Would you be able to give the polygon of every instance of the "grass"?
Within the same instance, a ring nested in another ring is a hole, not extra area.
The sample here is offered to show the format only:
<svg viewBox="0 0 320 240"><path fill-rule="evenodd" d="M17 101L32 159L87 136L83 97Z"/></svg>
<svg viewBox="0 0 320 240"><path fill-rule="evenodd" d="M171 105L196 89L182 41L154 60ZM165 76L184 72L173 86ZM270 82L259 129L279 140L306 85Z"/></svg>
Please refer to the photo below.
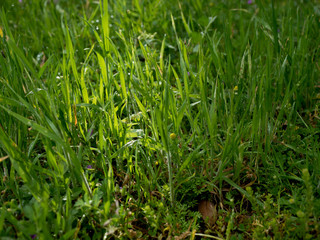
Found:
<svg viewBox="0 0 320 240"><path fill-rule="evenodd" d="M317 239L320 234L320 165L319 138L320 134L319 105L320 100L319 31L320 4L316 1L229 1L181 0L177 2L162 0L110 0L11 1L2 0L0 17L0 113L0 237L4 239L288 239Z"/></svg>

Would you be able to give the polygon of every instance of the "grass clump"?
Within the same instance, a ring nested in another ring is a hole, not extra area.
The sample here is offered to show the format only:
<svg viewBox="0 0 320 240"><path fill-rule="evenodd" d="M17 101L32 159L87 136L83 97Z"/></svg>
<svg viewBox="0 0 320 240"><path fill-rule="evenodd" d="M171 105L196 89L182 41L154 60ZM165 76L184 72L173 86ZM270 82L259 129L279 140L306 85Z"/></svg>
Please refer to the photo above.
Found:
<svg viewBox="0 0 320 240"><path fill-rule="evenodd" d="M0 3L1 10L0 17L0 113L0 237L11 239L199 239L316 239L319 235L320 200L319 121L319 27L320 5L315 1L181 1L177 2L153 0L147 1L106 0L58 1L4 1Z"/></svg>

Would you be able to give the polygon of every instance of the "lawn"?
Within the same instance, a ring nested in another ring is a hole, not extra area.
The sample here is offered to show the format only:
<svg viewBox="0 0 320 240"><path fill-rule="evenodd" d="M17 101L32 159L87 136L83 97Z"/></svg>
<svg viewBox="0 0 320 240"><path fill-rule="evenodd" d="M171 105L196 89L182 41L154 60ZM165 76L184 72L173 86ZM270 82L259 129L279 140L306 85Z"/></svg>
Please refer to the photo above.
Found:
<svg viewBox="0 0 320 240"><path fill-rule="evenodd" d="M53 0L0 0L0 239L244 239L316 239L320 237L320 3L316 0Z"/></svg>

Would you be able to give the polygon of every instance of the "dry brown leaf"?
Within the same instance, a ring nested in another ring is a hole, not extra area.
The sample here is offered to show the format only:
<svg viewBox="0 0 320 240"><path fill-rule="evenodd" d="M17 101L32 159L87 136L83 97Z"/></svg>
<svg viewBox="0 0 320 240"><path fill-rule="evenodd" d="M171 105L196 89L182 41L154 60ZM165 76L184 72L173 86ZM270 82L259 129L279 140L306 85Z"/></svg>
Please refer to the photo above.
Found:
<svg viewBox="0 0 320 240"><path fill-rule="evenodd" d="M202 217L206 223L210 226L211 226L216 222L217 218L217 213L216 206L210 201L206 200L202 200L199 204L198 207L198 211L201 213Z"/></svg>
<svg viewBox="0 0 320 240"><path fill-rule="evenodd" d="M177 240L182 240L187 238L191 233L189 230L183 233L179 236L175 236L174 239Z"/></svg>
<svg viewBox="0 0 320 240"><path fill-rule="evenodd" d="M0 157L0 162L1 162L9 158L9 156L3 156L5 157Z"/></svg>

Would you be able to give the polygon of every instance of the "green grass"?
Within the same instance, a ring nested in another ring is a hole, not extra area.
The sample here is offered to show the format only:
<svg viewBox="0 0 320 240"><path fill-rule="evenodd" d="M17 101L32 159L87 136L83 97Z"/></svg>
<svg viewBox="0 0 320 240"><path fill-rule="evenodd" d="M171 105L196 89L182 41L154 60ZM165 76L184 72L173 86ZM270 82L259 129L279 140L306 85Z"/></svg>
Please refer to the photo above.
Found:
<svg viewBox="0 0 320 240"><path fill-rule="evenodd" d="M0 18L0 170L0 238L7 239L272 239L317 239L320 235L320 117L319 113L320 93L320 21L320 4L314 0L267 1L255 0L251 5L246 1L170 0L62 0L58 1L42 0L18 1L2 0ZM215 207L217 213L210 208L204 208L210 219L205 219L203 211L198 211L205 201Z"/></svg>

